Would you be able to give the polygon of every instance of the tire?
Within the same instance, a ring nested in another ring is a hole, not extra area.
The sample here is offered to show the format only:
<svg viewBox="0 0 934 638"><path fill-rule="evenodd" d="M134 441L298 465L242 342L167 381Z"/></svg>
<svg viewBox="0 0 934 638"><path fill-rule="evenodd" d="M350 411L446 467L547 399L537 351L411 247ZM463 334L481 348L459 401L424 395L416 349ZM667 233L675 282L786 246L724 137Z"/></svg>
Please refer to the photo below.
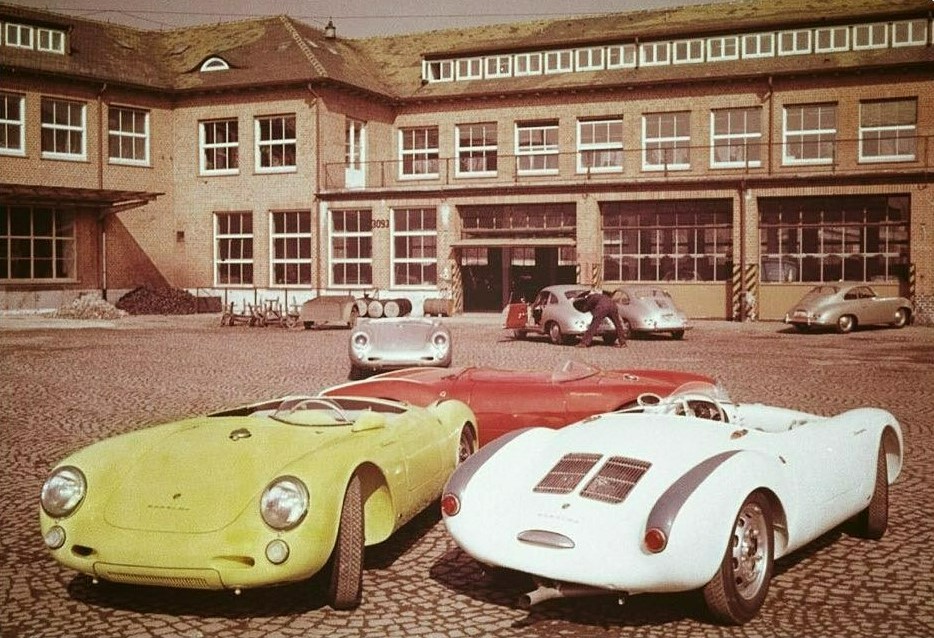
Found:
<svg viewBox="0 0 934 638"><path fill-rule="evenodd" d="M357 366L352 365L349 372L348 377L349 380L354 381L363 379L365 375L364 370Z"/></svg>
<svg viewBox="0 0 934 638"><path fill-rule="evenodd" d="M904 308L900 308L896 310L893 323L893 327L899 329L904 327L908 324L910 316L908 310Z"/></svg>
<svg viewBox="0 0 934 638"><path fill-rule="evenodd" d="M792 324L795 330L801 333L806 333L810 331L810 326L806 324L799 324L795 323L797 324Z"/></svg>
<svg viewBox="0 0 934 638"><path fill-rule="evenodd" d="M338 610L352 609L358 607L362 599L362 580L364 545L364 525L360 476L354 475L347 486L341 510L338 534L330 561L330 575L328 593L328 602L333 609Z"/></svg>
<svg viewBox="0 0 934 638"><path fill-rule="evenodd" d="M516 329L513 332L514 339L519 340L524 340L526 336L526 332L525 331Z"/></svg>
<svg viewBox="0 0 934 638"><path fill-rule="evenodd" d="M470 427L465 424L461 432L457 454L456 465L460 465L462 463L477 450L475 437Z"/></svg>
<svg viewBox="0 0 934 638"><path fill-rule="evenodd" d="M618 336L616 333L606 333L602 335L602 340L605 345L611 346L617 342Z"/></svg>
<svg viewBox="0 0 934 638"><path fill-rule="evenodd" d="M359 306L355 304L351 309L349 317L348 327L352 328L355 326L360 315Z"/></svg>
<svg viewBox="0 0 934 638"><path fill-rule="evenodd" d="M874 540L881 539L887 530L888 516L888 475L885 451L880 443L877 457L874 489L867 508L857 516L856 525L856 532L859 537Z"/></svg>
<svg viewBox="0 0 934 638"><path fill-rule="evenodd" d="M855 317L851 315L842 315L837 321L837 331L842 334L850 333L857 325L857 321Z"/></svg>
<svg viewBox="0 0 934 638"><path fill-rule="evenodd" d="M703 589L703 595L709 611L719 623L735 625L742 624L755 617L765 600L774 568L774 550L773 519L770 505L763 494L755 492L747 497L740 508L733 525L731 535L721 564L715 576Z"/></svg>
<svg viewBox="0 0 934 638"><path fill-rule="evenodd" d="M546 331L552 344L557 345L562 345L565 339L560 327L556 322L550 322L546 328Z"/></svg>
<svg viewBox="0 0 934 638"><path fill-rule="evenodd" d="M671 332L672 339L679 340L683 339L685 332L684 330L676 330Z"/></svg>

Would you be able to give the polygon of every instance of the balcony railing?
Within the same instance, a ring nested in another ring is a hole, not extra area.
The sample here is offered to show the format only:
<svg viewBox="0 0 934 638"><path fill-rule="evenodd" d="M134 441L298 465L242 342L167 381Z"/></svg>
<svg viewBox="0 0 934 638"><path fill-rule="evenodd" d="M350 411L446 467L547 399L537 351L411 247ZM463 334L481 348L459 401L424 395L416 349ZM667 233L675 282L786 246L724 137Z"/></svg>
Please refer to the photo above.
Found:
<svg viewBox="0 0 934 638"><path fill-rule="evenodd" d="M806 134L793 143L735 143L731 145L673 146L644 149L595 149L582 151L511 155L503 154L456 158L442 157L364 162L352 171L343 163L324 164L324 191L331 192L359 190L461 188L465 189L517 184L555 184L626 181L632 183L678 180L706 180L736 177L789 177L825 174L848 175L881 175L934 170L934 136L918 136L873 141L876 146L893 147L891 154L865 157L868 142L855 139L809 140Z"/></svg>

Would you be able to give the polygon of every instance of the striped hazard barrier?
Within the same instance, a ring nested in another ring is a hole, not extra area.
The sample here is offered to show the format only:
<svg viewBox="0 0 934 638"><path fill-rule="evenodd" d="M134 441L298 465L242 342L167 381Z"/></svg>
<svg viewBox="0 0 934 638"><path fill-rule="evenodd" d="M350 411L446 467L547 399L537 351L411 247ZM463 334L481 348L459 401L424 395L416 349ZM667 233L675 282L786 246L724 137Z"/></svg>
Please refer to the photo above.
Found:
<svg viewBox="0 0 934 638"><path fill-rule="evenodd" d="M757 304L759 296L759 266L756 264L746 264L745 271L743 277L743 285L744 293L743 297L744 313L744 319L747 321L756 321L758 316L758 309Z"/></svg>
<svg viewBox="0 0 934 638"><path fill-rule="evenodd" d="M731 284L731 296L732 304L731 321L742 321L742 298L743 294L742 279L742 274L741 267L737 264L733 264Z"/></svg>

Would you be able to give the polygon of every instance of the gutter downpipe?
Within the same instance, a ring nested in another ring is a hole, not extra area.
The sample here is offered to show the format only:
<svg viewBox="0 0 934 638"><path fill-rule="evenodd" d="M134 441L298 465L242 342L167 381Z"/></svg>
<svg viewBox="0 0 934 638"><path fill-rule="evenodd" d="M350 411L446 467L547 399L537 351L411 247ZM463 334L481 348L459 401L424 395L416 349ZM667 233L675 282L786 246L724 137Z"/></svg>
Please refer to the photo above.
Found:
<svg viewBox="0 0 934 638"><path fill-rule="evenodd" d="M320 97L309 82L306 86L307 90L313 97L315 137L315 192L320 191L321 169L321 163L320 150L321 146L320 135ZM321 288L321 270L322 266L321 255L323 233L321 211L321 203L315 194L313 201L314 215L317 238L317 248L315 256L315 297L320 296Z"/></svg>
<svg viewBox="0 0 934 638"><path fill-rule="evenodd" d="M108 83L103 83L97 95L98 119L98 189L103 191L104 183L104 173L103 158L105 153L103 132L104 122L103 95L108 87ZM106 228L107 214L99 213L100 237L101 246L100 251L101 258L100 265L101 270L100 280L102 299L106 301L108 284L107 275L107 232Z"/></svg>

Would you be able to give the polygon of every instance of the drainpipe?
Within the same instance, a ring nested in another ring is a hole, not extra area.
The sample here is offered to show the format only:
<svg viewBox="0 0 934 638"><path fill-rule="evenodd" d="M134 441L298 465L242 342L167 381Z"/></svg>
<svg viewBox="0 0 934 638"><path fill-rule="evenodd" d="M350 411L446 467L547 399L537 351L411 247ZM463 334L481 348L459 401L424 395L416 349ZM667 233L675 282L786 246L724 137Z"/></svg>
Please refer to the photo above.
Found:
<svg viewBox="0 0 934 638"><path fill-rule="evenodd" d="M767 95L768 103L768 174L771 175L773 171L774 133L774 111L773 88L773 78L770 74L768 78L768 91Z"/></svg>
<svg viewBox="0 0 934 638"><path fill-rule="evenodd" d="M319 192L321 183L320 132L320 97L313 88L311 83L308 83L306 88L313 97L315 140L315 190ZM315 255L315 294L319 297L321 290L321 276L322 262L321 258L323 237L321 221L320 200L314 195L312 202L314 213L315 231L317 235L317 249Z"/></svg>
<svg viewBox="0 0 934 638"><path fill-rule="evenodd" d="M106 152L103 132L105 123L104 118L104 110L103 95L107 89L108 85L104 83L97 95L98 123L98 190L104 190L104 157ZM100 236L101 245L100 254L100 282L103 301L107 299L107 233L106 229L107 219L107 214L99 214Z"/></svg>
<svg viewBox="0 0 934 638"><path fill-rule="evenodd" d="M740 231L738 257L738 266L740 279L738 288L740 293L739 315L738 320L741 321L745 319L748 311L747 307L746 296L747 291L745 283L746 263L746 252L745 248L746 228L746 197L747 189L745 179L740 181L738 188L739 202L739 223Z"/></svg>

